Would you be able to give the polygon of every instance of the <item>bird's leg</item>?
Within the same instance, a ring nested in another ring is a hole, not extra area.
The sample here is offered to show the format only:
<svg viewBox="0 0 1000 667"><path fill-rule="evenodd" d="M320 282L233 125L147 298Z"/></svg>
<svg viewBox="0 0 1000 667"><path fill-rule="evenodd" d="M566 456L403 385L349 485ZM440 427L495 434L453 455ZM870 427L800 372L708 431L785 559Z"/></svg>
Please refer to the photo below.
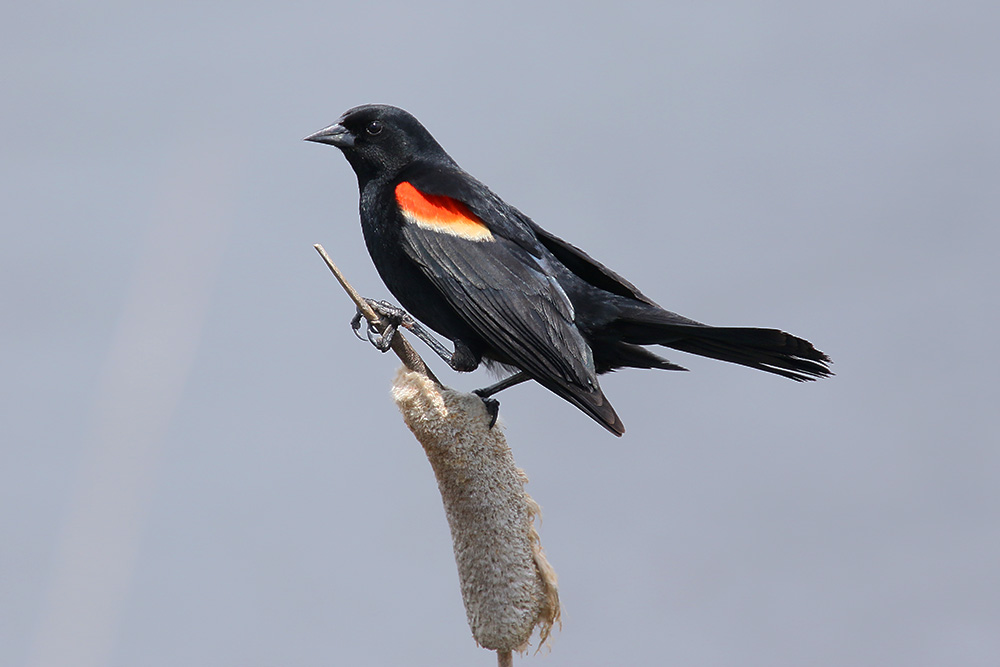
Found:
<svg viewBox="0 0 1000 667"><path fill-rule="evenodd" d="M370 321L365 332L368 339L377 349L384 352L390 349L393 337L400 326L410 331L427 345L454 370L464 372L475 370L479 366L480 359L468 346L459 341L455 341L455 349L452 353L402 309L387 302L366 298L365 300L373 310L385 323L382 333L377 332ZM494 393L530 379L527 374L520 372L489 387L474 392L481 398L490 418L489 428L493 428L497 421L500 402L490 397ZM361 337L359 332L361 324L362 315L359 311L352 319L351 326L356 336Z"/></svg>
<svg viewBox="0 0 1000 667"><path fill-rule="evenodd" d="M484 388L475 390L472 392L484 399L486 399L503 390L532 379L525 371L520 371L494 384Z"/></svg>
<svg viewBox="0 0 1000 667"><path fill-rule="evenodd" d="M500 405L499 401L490 397L493 395L505 389L524 382L532 378L524 371L520 371L494 384L484 388L475 390L472 392L481 398L487 411L491 418L489 428L493 428L497 420Z"/></svg>
<svg viewBox="0 0 1000 667"><path fill-rule="evenodd" d="M369 322L366 334L369 341L383 353L390 348L393 337L400 326L410 331L427 345L454 370L461 372L475 370L479 364L479 359L465 346L456 341L454 353L450 351L402 309L386 301L380 301L366 298L365 300L369 305L387 324L380 335ZM351 326L360 339L359 331L361 316L360 312L352 319Z"/></svg>

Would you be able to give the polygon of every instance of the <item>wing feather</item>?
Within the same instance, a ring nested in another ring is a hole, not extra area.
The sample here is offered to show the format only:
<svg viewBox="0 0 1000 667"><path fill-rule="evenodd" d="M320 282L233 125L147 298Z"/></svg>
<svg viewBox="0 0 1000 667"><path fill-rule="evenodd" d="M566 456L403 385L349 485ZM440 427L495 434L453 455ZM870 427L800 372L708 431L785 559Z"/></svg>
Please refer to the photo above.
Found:
<svg viewBox="0 0 1000 667"><path fill-rule="evenodd" d="M538 265L532 265L536 260L502 237L487 241L476 241L416 225L405 225L402 234L405 251L418 265L460 315L475 331L512 362L538 378L560 381L591 390L597 386L592 354L588 345L573 324L573 307L565 293Z"/></svg>

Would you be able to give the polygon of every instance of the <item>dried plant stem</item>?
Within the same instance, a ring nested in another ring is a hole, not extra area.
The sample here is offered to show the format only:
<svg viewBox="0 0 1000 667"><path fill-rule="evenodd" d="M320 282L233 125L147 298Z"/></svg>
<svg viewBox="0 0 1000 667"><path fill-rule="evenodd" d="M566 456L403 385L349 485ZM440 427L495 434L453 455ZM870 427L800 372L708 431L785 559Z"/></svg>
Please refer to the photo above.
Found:
<svg viewBox="0 0 1000 667"><path fill-rule="evenodd" d="M377 314L351 285L333 262L321 244L315 244L314 247L321 256L331 271L365 318L380 334L385 330L385 324ZM408 369L426 376L438 385L442 386L440 382L404 337L398 330L391 341L391 348Z"/></svg>

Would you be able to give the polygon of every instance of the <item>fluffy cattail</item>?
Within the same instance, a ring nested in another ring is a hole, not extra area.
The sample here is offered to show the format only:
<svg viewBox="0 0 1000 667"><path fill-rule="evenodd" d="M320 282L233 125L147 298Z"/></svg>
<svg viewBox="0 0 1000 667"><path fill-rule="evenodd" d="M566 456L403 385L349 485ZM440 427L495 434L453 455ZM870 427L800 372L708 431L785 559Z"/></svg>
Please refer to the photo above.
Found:
<svg viewBox="0 0 1000 667"><path fill-rule="evenodd" d="M528 478L516 466L500 427L489 428L489 420L480 397L444 388L419 373L401 367L391 392L406 422L423 447L435 473L451 531L463 599L474 638L482 647L497 650L501 661L509 660L509 651L524 651L536 626L543 643L560 615L555 573L542 552L533 521L540 508L523 489Z"/></svg>

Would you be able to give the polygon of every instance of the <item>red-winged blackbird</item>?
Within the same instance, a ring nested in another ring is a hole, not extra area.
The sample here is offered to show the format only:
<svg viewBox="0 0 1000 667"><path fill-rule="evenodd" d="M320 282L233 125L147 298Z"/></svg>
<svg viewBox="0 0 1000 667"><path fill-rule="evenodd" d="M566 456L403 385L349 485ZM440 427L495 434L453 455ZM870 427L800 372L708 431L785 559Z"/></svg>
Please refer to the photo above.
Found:
<svg viewBox="0 0 1000 667"><path fill-rule="evenodd" d="M617 436L624 433L624 426L600 388L597 375L623 367L685 370L641 347L654 344L760 369L802 382L830 375L829 358L806 341L776 329L712 327L662 309L632 284L579 249L548 232L463 170L411 114L390 105L363 105L347 111L337 122L305 139L339 147L357 175L360 192L360 217L367 248L383 281L406 311L455 343L451 354L439 344L434 348L456 371L473 371L483 361L515 368L520 372L478 393L483 397L530 378L578 407ZM403 313L382 302L381 311L398 323L413 326Z"/></svg>

